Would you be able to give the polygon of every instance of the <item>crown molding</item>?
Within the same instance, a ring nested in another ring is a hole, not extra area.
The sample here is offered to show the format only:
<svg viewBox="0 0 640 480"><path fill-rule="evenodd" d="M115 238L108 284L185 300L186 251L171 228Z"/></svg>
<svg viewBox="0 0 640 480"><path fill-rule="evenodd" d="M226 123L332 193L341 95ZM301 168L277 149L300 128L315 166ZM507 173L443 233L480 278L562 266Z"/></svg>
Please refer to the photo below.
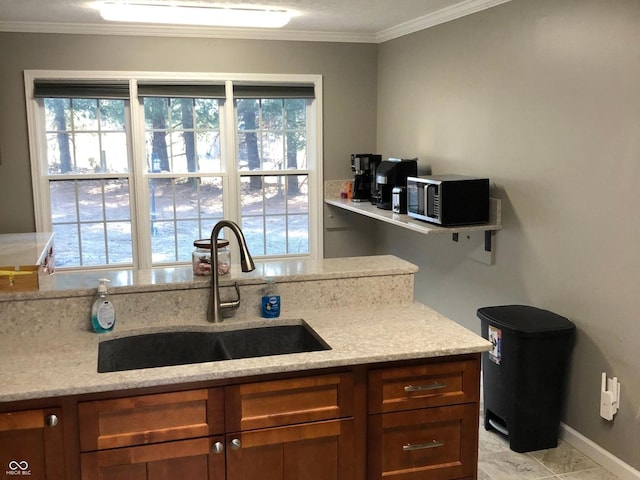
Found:
<svg viewBox="0 0 640 480"><path fill-rule="evenodd" d="M465 0L459 3L436 12L373 34L365 33L310 31L303 31L280 29L216 28L209 27L157 25L123 24L118 23L108 24L58 23L46 22L16 22L0 21L0 32L59 34L106 35L208 38L262 40L362 43L381 43L444 23L511 1L512 0Z"/></svg>
<svg viewBox="0 0 640 480"><path fill-rule="evenodd" d="M381 43L391 40L444 23L506 3L512 0L465 0L461 2L433 13L398 25L385 30L381 31L376 34L376 43Z"/></svg>
<svg viewBox="0 0 640 480"><path fill-rule="evenodd" d="M376 35L364 33L307 31L236 28L223 28L188 26L114 24L94 24L31 22L12 22L0 21L0 32L56 34L109 35L138 36L177 37L238 39L296 41L329 42L364 43L376 43Z"/></svg>

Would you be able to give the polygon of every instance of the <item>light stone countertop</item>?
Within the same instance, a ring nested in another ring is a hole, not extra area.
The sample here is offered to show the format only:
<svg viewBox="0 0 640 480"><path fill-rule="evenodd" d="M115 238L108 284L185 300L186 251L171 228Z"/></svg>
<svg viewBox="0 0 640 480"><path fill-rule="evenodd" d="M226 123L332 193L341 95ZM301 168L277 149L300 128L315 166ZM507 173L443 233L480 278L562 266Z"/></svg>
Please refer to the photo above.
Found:
<svg viewBox="0 0 640 480"><path fill-rule="evenodd" d="M0 374L0 402L183 383L284 372L298 371L370 363L481 352L490 349L490 343L461 326L423 305L415 303L405 303L382 308L340 308L327 310L289 312L283 319L249 321L252 325L297 323L303 318L333 349L325 351L233 360L109 373L97 373L98 342L117 335L98 335L85 330L62 338L38 338L12 342L2 341L2 370ZM225 329L242 326L242 322L226 321L218 325L193 327L198 330ZM138 331L158 331L152 328Z"/></svg>
<svg viewBox="0 0 640 480"><path fill-rule="evenodd" d="M191 265L179 267L139 270L126 269L110 271L106 270L85 271L81 272L65 271L42 277L40 281L40 290L31 292L0 293L0 302L7 301L52 298L65 298L94 294L100 278L110 279L109 291L113 293L127 293L206 288L211 282L210 276L193 276ZM240 285L253 285L265 283L265 277L272 277L279 282L293 281L298 282L321 279L356 278L400 274L415 273L419 270L415 265L391 255L334 258L317 260L302 259L276 260L256 260L256 269L251 272L242 272L238 264L232 264L230 274L218 277L221 285L232 285L235 281Z"/></svg>
<svg viewBox="0 0 640 480"><path fill-rule="evenodd" d="M11 234L0 234L0 266L9 267L40 265L44 259L48 249L51 245L53 240L53 235L50 233L13 233Z"/></svg>
<svg viewBox="0 0 640 480"><path fill-rule="evenodd" d="M246 314L230 318L219 324L212 324L194 314L206 311L207 284L184 283L175 291L170 283L148 293L142 285L123 286L114 296L119 319L114 332L98 335L88 329L85 309L90 307L92 290L54 290L50 292L34 292L35 297L0 298L0 402L5 402L224 379L392 361L475 353L490 350L491 344L477 335L428 307L412 301L414 265L392 256L360 257L282 264L278 279L286 306L282 318L275 320L260 319L249 308ZM100 341L138 333L177 330L215 331L256 326L298 323L307 322L332 349L324 351L240 359L109 373L97 373L98 346ZM245 280L243 302L251 304L258 298L264 274L276 266L262 267L258 274Z"/></svg>

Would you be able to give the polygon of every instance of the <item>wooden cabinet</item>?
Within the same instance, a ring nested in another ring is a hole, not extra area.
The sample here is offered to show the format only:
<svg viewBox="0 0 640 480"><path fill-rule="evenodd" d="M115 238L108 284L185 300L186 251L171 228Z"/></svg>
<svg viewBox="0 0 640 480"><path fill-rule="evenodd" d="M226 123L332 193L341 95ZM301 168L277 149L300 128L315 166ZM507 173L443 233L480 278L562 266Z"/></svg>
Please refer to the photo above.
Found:
<svg viewBox="0 0 640 480"><path fill-rule="evenodd" d="M254 383L225 387L225 397L227 401L226 418L227 430L237 430L227 435L227 480L283 480L287 479L354 480L356 457L353 448L355 438L354 419L353 375L349 373Z"/></svg>
<svg viewBox="0 0 640 480"><path fill-rule="evenodd" d="M181 478L192 480L225 480L225 461L223 453L216 453L213 447L218 442L224 442L223 438L205 438L132 447L104 450L81 454L81 461L82 479L93 480L173 480Z"/></svg>
<svg viewBox="0 0 640 480"><path fill-rule="evenodd" d="M80 429L80 447L82 452L163 442L207 436L224 433L224 408L223 389L213 388L160 394L128 397L79 403L78 410Z"/></svg>
<svg viewBox="0 0 640 480"><path fill-rule="evenodd" d="M375 415L371 416L369 422L369 467L372 474L369 478L381 478L382 476L399 479L432 479L443 480L456 479L475 475L477 450L476 440L478 427L477 416L477 407L473 404L466 404Z"/></svg>
<svg viewBox="0 0 640 480"><path fill-rule="evenodd" d="M431 362L418 365L373 370L369 373L368 422L368 479L392 478L398 480L446 480L466 478L474 479L477 475L478 424L479 404L479 355L463 361Z"/></svg>
<svg viewBox="0 0 640 480"><path fill-rule="evenodd" d="M301 374L294 373L199 383L191 386L161 387L136 391L136 396L126 391L58 398L60 407L47 410L48 400L6 404L0 416L0 465L17 476L29 471L31 479L62 480L297 480L371 480L385 478L396 480L476 480L477 472L480 354L474 354L437 359L358 366Z"/></svg>
<svg viewBox="0 0 640 480"><path fill-rule="evenodd" d="M182 477L192 480L312 479L333 480L353 480L354 462L352 447L355 436L353 414L353 380L350 372L243 384L224 387L83 402L78 407L80 432L81 472L83 480L168 480Z"/></svg>
<svg viewBox="0 0 640 480"><path fill-rule="evenodd" d="M354 480L354 419L342 419L241 432L227 436L227 480L280 480L291 479L320 480Z"/></svg>
<svg viewBox="0 0 640 480"><path fill-rule="evenodd" d="M224 401L222 388L212 388L168 393L83 402L78 405L81 458L81 475L84 480L141 480L187 478L197 480L224 480L225 466L223 450L214 446L224 444Z"/></svg>
<svg viewBox="0 0 640 480"><path fill-rule="evenodd" d="M51 408L4 413L0 414L0 466L6 473L6 478L17 476L23 477L27 476L33 480L65 480L64 449L64 435L62 425L62 412L60 408Z"/></svg>
<svg viewBox="0 0 640 480"><path fill-rule="evenodd" d="M332 375L322 375L236 385L225 388L226 410L226 431L239 431L340 418L353 416L353 377L350 372Z"/></svg>

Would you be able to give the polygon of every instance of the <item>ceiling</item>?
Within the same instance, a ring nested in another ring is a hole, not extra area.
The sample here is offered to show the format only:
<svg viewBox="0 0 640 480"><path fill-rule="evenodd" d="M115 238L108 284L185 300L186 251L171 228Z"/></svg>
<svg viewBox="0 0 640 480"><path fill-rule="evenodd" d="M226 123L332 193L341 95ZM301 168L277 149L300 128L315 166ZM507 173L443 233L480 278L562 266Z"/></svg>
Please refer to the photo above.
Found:
<svg viewBox="0 0 640 480"><path fill-rule="evenodd" d="M292 10L296 15L286 27L276 30L241 29L173 26L168 25L158 26L134 24L116 24L104 21L94 7L95 0L0 0L0 31L14 32L147 35L247 38L378 43L398 37L504 3L510 0L244 0L186 0L180 3L201 6L235 6L248 8L265 7ZM172 0L135 0L134 3L153 3L157 4L178 3Z"/></svg>

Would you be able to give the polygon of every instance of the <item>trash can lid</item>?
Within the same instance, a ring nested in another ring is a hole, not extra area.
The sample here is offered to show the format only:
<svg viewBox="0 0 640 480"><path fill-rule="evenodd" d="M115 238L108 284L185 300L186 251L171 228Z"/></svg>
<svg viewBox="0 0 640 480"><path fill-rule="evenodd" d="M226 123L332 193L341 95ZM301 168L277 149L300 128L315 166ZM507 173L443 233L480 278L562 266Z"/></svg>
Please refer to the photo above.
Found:
<svg viewBox="0 0 640 480"><path fill-rule="evenodd" d="M477 316L481 319L488 321L493 325L517 332L530 335L547 334L568 334L575 330L575 326L571 321L566 318L549 311L530 306L522 305L507 305L503 306L485 307L477 310Z"/></svg>

